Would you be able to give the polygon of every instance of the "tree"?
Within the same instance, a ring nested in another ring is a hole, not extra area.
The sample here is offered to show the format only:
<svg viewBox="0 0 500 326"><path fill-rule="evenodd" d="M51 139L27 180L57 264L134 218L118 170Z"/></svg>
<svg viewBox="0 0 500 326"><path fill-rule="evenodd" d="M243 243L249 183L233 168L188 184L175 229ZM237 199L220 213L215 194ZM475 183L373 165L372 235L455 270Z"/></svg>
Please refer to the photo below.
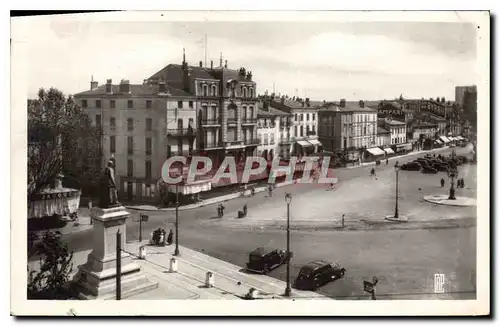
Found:
<svg viewBox="0 0 500 326"><path fill-rule="evenodd" d="M35 256L40 256L40 269L32 269L28 264L28 274L27 295L28 299L51 299L55 300L59 299L67 299L71 296L65 286L69 282L71 273L73 266L72 261L73 253L69 251L66 245L60 241L61 233L48 231L39 240L35 233L30 232L28 235L28 258Z"/></svg>
<svg viewBox="0 0 500 326"><path fill-rule="evenodd" d="M62 92L54 88L45 91L42 87L38 94L38 99L28 100L28 181L27 190L29 198L50 184L56 175L61 172L80 180L96 180L94 176L96 168L101 165L94 162L100 160L101 155L99 130L92 126L89 118L76 104L71 97L66 98ZM89 159L90 155L94 157Z"/></svg>

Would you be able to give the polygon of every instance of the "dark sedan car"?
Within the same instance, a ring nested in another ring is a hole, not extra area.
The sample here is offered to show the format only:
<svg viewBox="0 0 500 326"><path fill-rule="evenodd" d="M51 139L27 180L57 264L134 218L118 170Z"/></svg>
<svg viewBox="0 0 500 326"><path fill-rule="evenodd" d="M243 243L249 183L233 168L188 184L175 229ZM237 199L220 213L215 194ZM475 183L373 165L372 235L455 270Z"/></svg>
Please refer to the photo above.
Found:
<svg viewBox="0 0 500 326"><path fill-rule="evenodd" d="M419 162L408 162L410 163L403 164L401 167L402 170L415 171L420 171L422 167Z"/></svg>
<svg viewBox="0 0 500 326"><path fill-rule="evenodd" d="M423 166L423 168L421 172L427 174L434 174L438 173L438 170L432 167L428 166Z"/></svg>
<svg viewBox="0 0 500 326"><path fill-rule="evenodd" d="M246 265L246 270L257 273L266 274L272 270L284 264L287 260L286 253L281 250L266 248L259 247L253 251L249 254L249 261Z"/></svg>
<svg viewBox="0 0 500 326"><path fill-rule="evenodd" d="M308 264L302 267L300 271L298 276L295 281L295 288L302 290L310 290L314 291L318 288L332 281L343 277L346 271L346 269L342 267L337 263L333 265L327 262L323 261L315 261Z"/></svg>

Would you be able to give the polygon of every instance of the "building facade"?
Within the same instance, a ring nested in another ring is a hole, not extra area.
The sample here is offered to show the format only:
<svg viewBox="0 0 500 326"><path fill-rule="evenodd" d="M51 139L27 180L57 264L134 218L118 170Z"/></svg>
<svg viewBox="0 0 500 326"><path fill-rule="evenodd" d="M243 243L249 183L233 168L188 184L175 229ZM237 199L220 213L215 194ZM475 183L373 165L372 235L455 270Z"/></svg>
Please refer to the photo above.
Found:
<svg viewBox="0 0 500 326"><path fill-rule="evenodd" d="M182 65L170 64L150 77L147 81L148 84L156 84L163 81L168 85L174 86L195 97L197 102L197 127L196 143L200 154L208 156L212 159L214 169L220 165L226 156L234 156L237 162L243 162L247 156L255 155L259 141L257 134L257 111L258 99L256 95L256 84L253 80L252 73L244 68L234 69L229 69L226 60L224 66L221 58L219 67L214 67L212 61L210 67L203 67L202 62L197 66L189 66L184 56Z"/></svg>
<svg viewBox="0 0 500 326"><path fill-rule="evenodd" d="M391 144L391 135L390 131L385 129L381 127L378 127L377 130L376 145L379 147L385 148L390 146Z"/></svg>
<svg viewBox="0 0 500 326"><path fill-rule="evenodd" d="M263 157L267 160L271 160L276 157L283 159L289 159L291 152L291 139L290 132L292 121L292 115L282 111L272 108L268 104L260 102L258 116L258 127L257 132L260 143L257 149L257 155Z"/></svg>
<svg viewBox="0 0 500 326"><path fill-rule="evenodd" d="M319 109L319 140L324 146L325 151L331 154L334 158L349 161L357 161L362 155L364 149L368 149L377 146L377 110L365 107L363 100L357 105L342 100L337 104L328 104Z"/></svg>
<svg viewBox="0 0 500 326"><path fill-rule="evenodd" d="M75 94L75 100L89 116L95 125L103 131L101 140L104 163L110 158L114 158L117 187L121 197L130 200L154 200L158 193L157 185L161 177L161 169L164 162L170 155L186 154L196 149L194 142L196 118L196 112L195 108L196 98L181 90L162 84L154 85L138 84L131 84L126 80L122 80L117 86L109 78L105 85L99 86L97 82L92 81L90 90Z"/></svg>

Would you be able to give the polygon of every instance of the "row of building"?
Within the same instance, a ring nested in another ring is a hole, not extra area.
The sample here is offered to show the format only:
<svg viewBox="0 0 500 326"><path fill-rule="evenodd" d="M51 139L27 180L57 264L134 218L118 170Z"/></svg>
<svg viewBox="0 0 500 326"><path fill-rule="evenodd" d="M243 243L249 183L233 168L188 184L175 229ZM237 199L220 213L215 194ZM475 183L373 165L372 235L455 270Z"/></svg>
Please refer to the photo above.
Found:
<svg viewBox="0 0 500 326"><path fill-rule="evenodd" d="M234 156L238 162L243 162L247 156L261 156L267 159L327 155L332 156L335 162L342 162L369 159L377 155L412 149L424 140L450 134L459 135L462 131L455 104L438 100L407 100L402 98L392 101L362 102L350 102L342 99L336 104L273 94L258 95L252 73L244 68L232 69L221 58L218 66L204 67L201 61L197 66L188 65L184 54L182 64L169 64L139 84L131 84L127 79L116 83L109 79L102 86L92 79L89 90L75 94L74 98L102 132L101 150L105 159L114 157L116 164L116 176L120 192L130 199L156 198L163 163L167 158L179 155L188 157L195 154L211 157L215 169L227 155Z"/></svg>

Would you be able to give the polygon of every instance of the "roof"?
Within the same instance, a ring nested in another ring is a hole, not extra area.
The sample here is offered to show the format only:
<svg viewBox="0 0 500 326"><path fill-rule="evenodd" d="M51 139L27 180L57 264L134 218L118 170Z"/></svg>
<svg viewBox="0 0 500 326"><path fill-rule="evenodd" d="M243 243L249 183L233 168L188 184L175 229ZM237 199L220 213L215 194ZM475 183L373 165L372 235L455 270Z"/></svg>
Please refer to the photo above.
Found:
<svg viewBox="0 0 500 326"><path fill-rule="evenodd" d="M165 67L148 78L149 79L158 80L162 79L166 81L175 81L182 82L183 74L182 65L176 64L170 64ZM190 73L190 78L213 79L217 79L210 74L210 69L205 67L187 66Z"/></svg>
<svg viewBox="0 0 500 326"><path fill-rule="evenodd" d="M250 251L250 255L256 255L263 256L273 251L277 250L276 248L264 247L260 247L258 248L257 248L251 252Z"/></svg>
<svg viewBox="0 0 500 326"><path fill-rule="evenodd" d="M345 107L338 106L340 105L333 103L335 104L329 104L319 109L323 111L344 112L367 112L374 113L378 112L375 109L367 107L360 107L359 104L350 103L346 103Z"/></svg>
<svg viewBox="0 0 500 326"><path fill-rule="evenodd" d="M406 125L406 123L405 122L397 121L399 120L389 119L385 119L385 122L390 125Z"/></svg>
<svg viewBox="0 0 500 326"><path fill-rule="evenodd" d="M157 95L159 90L157 85L135 84L130 84L130 93L120 92L120 85L112 85L112 94L108 94L106 91L106 85L104 84L94 89L81 92L74 95L75 97L82 96L91 96L114 95L141 96L148 96ZM183 96L181 97L191 96L191 94L179 89L166 85L166 88L172 96Z"/></svg>
<svg viewBox="0 0 500 326"><path fill-rule="evenodd" d="M330 263L320 260L316 261L314 261L307 264L303 267L311 269L315 269L322 266L329 264Z"/></svg>
<svg viewBox="0 0 500 326"><path fill-rule="evenodd" d="M416 128L428 128L437 127L437 124L427 123L423 122L425 123L421 123L413 125L414 130Z"/></svg>
<svg viewBox="0 0 500 326"><path fill-rule="evenodd" d="M377 134L383 134L385 133L390 134L390 131L387 130L381 127L377 127Z"/></svg>
<svg viewBox="0 0 500 326"><path fill-rule="evenodd" d="M264 109L264 103L261 101L259 101L257 105L258 105L258 115L269 116L292 116L293 114L275 108L270 105L269 105L267 109Z"/></svg>

